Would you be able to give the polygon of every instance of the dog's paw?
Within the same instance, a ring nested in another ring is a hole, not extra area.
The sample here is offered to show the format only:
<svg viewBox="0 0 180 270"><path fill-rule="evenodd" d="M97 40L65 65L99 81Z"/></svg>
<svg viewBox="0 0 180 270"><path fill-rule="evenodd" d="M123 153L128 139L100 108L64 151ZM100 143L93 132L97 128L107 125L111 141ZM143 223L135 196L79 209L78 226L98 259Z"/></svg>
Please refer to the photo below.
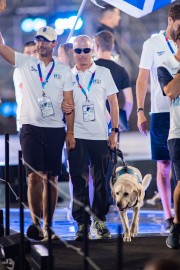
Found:
<svg viewBox="0 0 180 270"><path fill-rule="evenodd" d="M138 233L138 226L132 226L130 229L130 235L131 237L135 237Z"/></svg>
<svg viewBox="0 0 180 270"><path fill-rule="evenodd" d="M131 242L131 239L130 232L126 233L124 233L123 236L123 242Z"/></svg>

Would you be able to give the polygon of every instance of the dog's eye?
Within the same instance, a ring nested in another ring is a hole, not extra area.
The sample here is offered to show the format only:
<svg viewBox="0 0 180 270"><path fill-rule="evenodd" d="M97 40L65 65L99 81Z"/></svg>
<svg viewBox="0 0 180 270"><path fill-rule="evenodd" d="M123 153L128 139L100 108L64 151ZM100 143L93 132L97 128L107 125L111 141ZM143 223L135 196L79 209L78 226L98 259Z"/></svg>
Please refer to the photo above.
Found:
<svg viewBox="0 0 180 270"><path fill-rule="evenodd" d="M116 195L119 195L119 192L116 192Z"/></svg>
<svg viewBox="0 0 180 270"><path fill-rule="evenodd" d="M125 192L124 195L126 197L130 194L127 192Z"/></svg>

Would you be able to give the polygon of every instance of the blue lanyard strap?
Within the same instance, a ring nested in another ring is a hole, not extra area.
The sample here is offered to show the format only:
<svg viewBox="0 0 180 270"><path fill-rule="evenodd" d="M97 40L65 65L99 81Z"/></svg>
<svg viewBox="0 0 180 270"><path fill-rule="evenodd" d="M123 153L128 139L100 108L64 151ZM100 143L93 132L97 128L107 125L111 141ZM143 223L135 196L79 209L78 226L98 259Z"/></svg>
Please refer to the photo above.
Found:
<svg viewBox="0 0 180 270"><path fill-rule="evenodd" d="M82 92L86 97L86 100L88 100L87 94L85 90L81 85L79 82L79 77L77 73L76 78L77 82ZM87 87L87 89L89 92L92 85L95 75L95 72L94 72L91 77Z"/></svg>
<svg viewBox="0 0 180 270"><path fill-rule="evenodd" d="M165 39L169 48L173 55L174 54L175 54L174 50L171 45L168 38L167 39L166 32L164 32Z"/></svg>
<svg viewBox="0 0 180 270"><path fill-rule="evenodd" d="M52 63L53 61L52 66L47 75L44 81L43 82L42 72L40 67L40 63L37 65L39 74L40 81L42 86L42 95L45 96L45 91L44 91L46 83L48 83L48 81L51 75L55 65L55 62L53 58Z"/></svg>

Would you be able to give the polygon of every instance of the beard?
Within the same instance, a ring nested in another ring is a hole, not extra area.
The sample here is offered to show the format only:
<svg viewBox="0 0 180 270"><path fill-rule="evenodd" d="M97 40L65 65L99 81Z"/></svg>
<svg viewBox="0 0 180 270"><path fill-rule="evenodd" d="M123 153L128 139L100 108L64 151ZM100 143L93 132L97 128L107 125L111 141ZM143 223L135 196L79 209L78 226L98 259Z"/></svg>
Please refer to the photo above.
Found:
<svg viewBox="0 0 180 270"><path fill-rule="evenodd" d="M170 34L172 38L173 41L176 41L176 31L173 29L171 29Z"/></svg>

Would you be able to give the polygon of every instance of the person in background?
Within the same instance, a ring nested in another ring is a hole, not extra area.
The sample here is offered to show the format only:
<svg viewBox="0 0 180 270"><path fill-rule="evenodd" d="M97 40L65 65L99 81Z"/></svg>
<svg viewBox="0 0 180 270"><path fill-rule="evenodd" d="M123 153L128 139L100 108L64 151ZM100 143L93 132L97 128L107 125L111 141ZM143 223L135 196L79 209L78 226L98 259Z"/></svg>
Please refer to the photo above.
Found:
<svg viewBox="0 0 180 270"><path fill-rule="evenodd" d="M170 232L166 241L167 246L170 248L176 249L180 247L179 239L180 233L180 120L180 61L180 23L179 25L175 39L178 49L176 54L172 56L172 55L164 62L162 64L158 69L158 78L164 95L170 98L170 127L168 139L168 144L170 156L174 170L177 183L174 192L174 210L175 214L173 222L170 228Z"/></svg>
<svg viewBox="0 0 180 270"><path fill-rule="evenodd" d="M104 30L99 32L94 35L95 46L94 48L96 55L97 59L95 62L97 65L107 67L110 71L117 88L119 91L117 94L118 100L120 100L120 93L121 91L124 97L124 103L123 110L125 111L126 115L126 120L129 121L129 118L131 114L133 106L133 99L132 90L128 73L126 71L124 68L111 59L112 51L114 44L114 37L112 33L108 31ZM109 201L110 205L113 205L113 201L110 188L110 179L112 175L112 164L110 165L109 163L109 172L107 178L107 185ZM106 105L108 109L108 111L110 111L109 105L108 101ZM123 128L119 122L119 126L121 130L123 132ZM119 120L121 117L120 115Z"/></svg>
<svg viewBox="0 0 180 270"><path fill-rule="evenodd" d="M65 138L66 138L67 147L70 149L75 147L75 142L73 134L74 122L74 111L66 115L67 135L65 132L65 126L62 120L63 114L61 108L61 104L63 100L73 105L72 78L70 68L56 60L52 55L54 49L57 45L57 33L52 27L46 26L40 28L37 32L35 38L36 47L38 52L38 57L29 56L15 51L4 44L2 35L0 35L0 54L6 61L20 70L22 79L23 91L23 97L20 118L20 123L22 127L20 135L20 140L24 162L28 179L28 200L32 222L27 231L27 236L32 239L39 240L48 238L48 215L52 221L57 199L57 181L61 166L61 156ZM51 189L51 212L48 214L48 184L47 173L51 173L51 179L53 186ZM40 220L43 212L43 229L41 226ZM53 239L57 238L56 234L52 231L51 235Z"/></svg>
<svg viewBox="0 0 180 270"><path fill-rule="evenodd" d="M137 123L139 130L143 135L147 135L147 119L144 113L144 103L148 87L149 76L151 80L151 114L150 129L151 147L152 159L157 161L157 185L163 207L165 218L165 230L169 230L170 227L173 221L173 217L171 209L171 195L170 178L171 162L167 145L167 141L169 130L169 106L167 97L163 96L161 88L158 81L157 72L157 68L172 55L176 53L177 47L173 40L177 29L180 23L180 4L176 4L170 8L168 16L168 24L166 30L161 32L156 36L149 39L144 43L139 68L139 74L137 80L136 87L137 109L137 116L138 120Z"/></svg>
<svg viewBox="0 0 180 270"><path fill-rule="evenodd" d="M160 258L152 259L148 262L146 264L144 268L142 269L147 270L180 270L180 264L179 259L176 258L178 257L172 257L174 256L167 258Z"/></svg>
<svg viewBox="0 0 180 270"><path fill-rule="evenodd" d="M65 44L60 44L60 45L58 49L58 60L61 62L70 66L70 68L73 68L75 64L75 63L73 55L73 44L71 43L63 43Z"/></svg>
<svg viewBox="0 0 180 270"><path fill-rule="evenodd" d="M21 74L19 69L15 68L13 75L13 79L15 90L15 96L17 105L16 118L16 125L17 131L19 134L21 127L21 126L19 122L20 116L20 112L22 100L23 91L22 88L22 81ZM34 41L29 41L24 44L23 53L27 55L33 56L37 56L37 50L36 45Z"/></svg>
<svg viewBox="0 0 180 270"><path fill-rule="evenodd" d="M115 33L115 28L119 25L121 18L119 9L109 4L106 4L101 10L100 20L99 21L100 23L96 30L96 32L99 32L104 30L108 31L112 33L114 37L116 36ZM114 45L112 54L115 59L118 59L120 55L120 49L117 41L115 37L114 41Z"/></svg>

